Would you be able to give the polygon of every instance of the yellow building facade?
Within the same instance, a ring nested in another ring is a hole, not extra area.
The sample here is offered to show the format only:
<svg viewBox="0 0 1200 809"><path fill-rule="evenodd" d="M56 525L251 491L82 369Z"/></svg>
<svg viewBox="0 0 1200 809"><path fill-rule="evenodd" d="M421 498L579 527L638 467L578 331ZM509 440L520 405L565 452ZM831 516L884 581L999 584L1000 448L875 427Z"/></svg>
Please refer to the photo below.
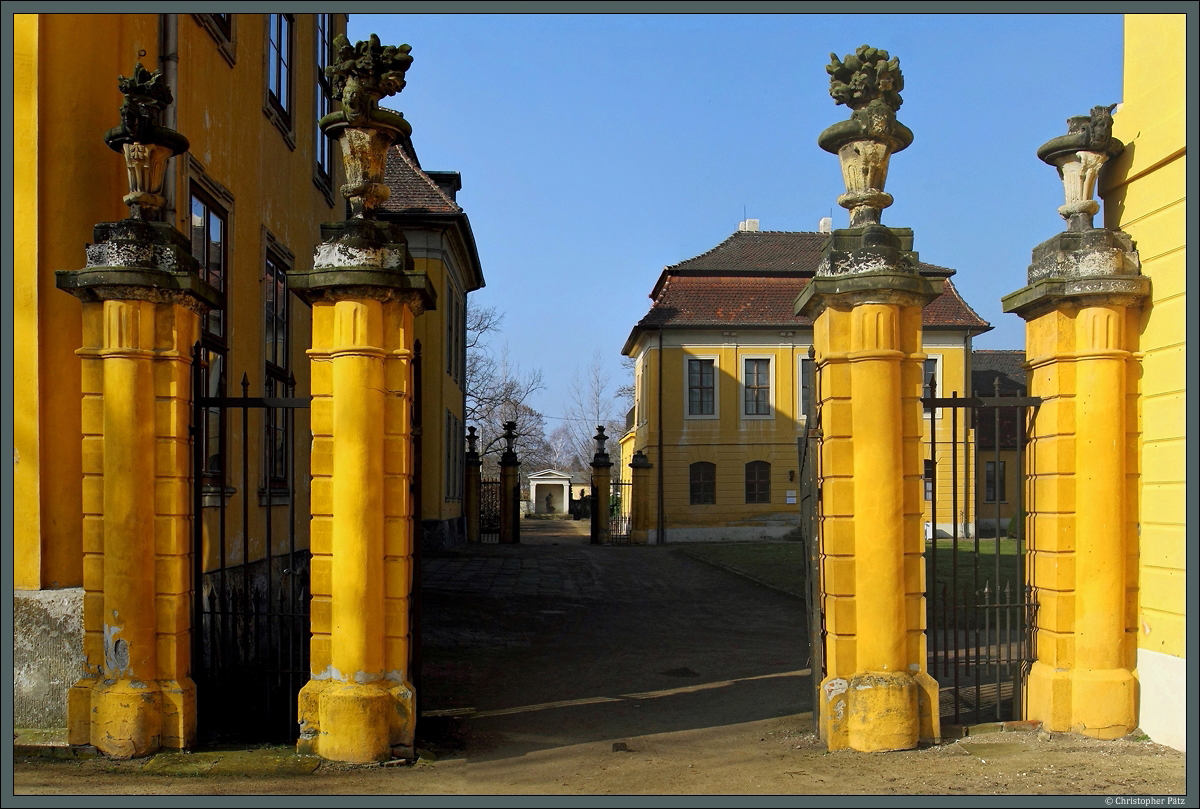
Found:
<svg viewBox="0 0 1200 809"><path fill-rule="evenodd" d="M809 352L813 342L812 321L792 314L792 302L814 273L827 233L740 230L709 252L665 268L650 296L654 302L647 316L634 328L622 352L635 360L635 404L630 428L621 439L621 474L628 480L627 467L635 452L642 452L650 463L650 542L766 538L792 532L798 519L799 463L797 443L809 422L813 386L819 384ZM954 270L923 264L921 272L944 283L944 293L927 306L923 314L926 394L967 396L972 337L992 328L961 298L950 279ZM923 450L929 480L925 488L927 533L950 534L958 522L960 532L973 530L973 456L967 422L959 414L957 453L951 449L952 413L943 408L934 414L936 446L931 445L927 417Z"/></svg>
<svg viewBox="0 0 1200 809"><path fill-rule="evenodd" d="M1113 135L1127 144L1124 153L1112 161L1100 181L1105 226L1125 231L1133 238L1141 260L1141 272L1151 279L1151 295L1142 308L1135 329L1141 368L1137 389L1138 467L1129 471L1139 530L1136 564L1136 649L1140 727L1155 740L1183 750L1186 740L1186 510L1186 234L1185 19L1183 15L1128 15L1125 19L1124 95L1114 116Z"/></svg>

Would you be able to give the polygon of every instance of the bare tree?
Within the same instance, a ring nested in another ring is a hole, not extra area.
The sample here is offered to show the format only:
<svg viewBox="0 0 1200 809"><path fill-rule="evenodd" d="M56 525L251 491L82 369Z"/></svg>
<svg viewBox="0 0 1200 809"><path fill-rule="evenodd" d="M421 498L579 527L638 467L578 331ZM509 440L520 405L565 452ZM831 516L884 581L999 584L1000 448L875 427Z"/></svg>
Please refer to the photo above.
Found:
<svg viewBox="0 0 1200 809"><path fill-rule="evenodd" d="M514 448L523 463L535 465L552 457L550 446L545 437L545 418L526 403L531 396L545 387L540 369L524 371L512 361L506 348L497 353L491 346L488 337L498 332L504 317L493 308L472 306L468 300L467 313L465 419L467 425L476 427L480 438L478 446L486 474L495 474L500 454L505 450L504 422L513 421L517 424Z"/></svg>
<svg viewBox="0 0 1200 809"><path fill-rule="evenodd" d="M563 422L565 436L556 434L561 442L563 455L568 459L573 471L585 473L594 455L595 445L593 440L598 426L603 426L611 439L606 446L612 456L617 454L616 440L624 433L624 413L621 407L620 392L614 392L611 375L604 369L602 354L597 352L587 367L576 373L569 387Z"/></svg>

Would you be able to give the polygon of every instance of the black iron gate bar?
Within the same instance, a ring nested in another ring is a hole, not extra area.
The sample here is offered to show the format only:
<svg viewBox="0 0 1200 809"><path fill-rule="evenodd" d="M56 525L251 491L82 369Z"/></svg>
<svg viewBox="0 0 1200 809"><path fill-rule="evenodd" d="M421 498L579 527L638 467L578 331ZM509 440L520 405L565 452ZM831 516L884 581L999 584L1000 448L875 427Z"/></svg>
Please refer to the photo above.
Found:
<svg viewBox="0 0 1200 809"><path fill-rule="evenodd" d="M224 712L207 710L200 716L215 727L225 718L225 733L268 741L294 741L297 733L296 696L309 675L309 624L308 549L296 549L295 429L293 411L310 407L310 399L294 397L295 379L289 380L290 397L250 397L248 376L242 375L242 397L205 396L202 383L203 353L199 344L194 348L192 425L193 449L193 531L194 593L192 647L193 671L202 698L228 696L223 692L232 685L250 697L257 686L259 699L250 715L238 716L229 704ZM287 439L288 555L282 574L288 577L286 601L281 587L279 609L273 610L273 496L268 465L273 442L264 439L263 471L267 476L265 491L265 609L260 610L251 593L249 543L250 474L249 465L249 411L282 412ZM208 573L215 585L205 595L204 520L204 454L197 446L207 411L241 410L242 561L240 598L232 592L226 550L226 494L229 474L227 428L222 418L220 431L220 481L218 489L218 568Z"/></svg>
<svg viewBox="0 0 1200 809"><path fill-rule="evenodd" d="M614 544L629 544L631 540L631 514L632 482L628 481L612 480L609 505L610 515L609 520L610 542Z"/></svg>
<svg viewBox="0 0 1200 809"><path fill-rule="evenodd" d="M480 543L495 544L499 542L500 524L500 480L482 480L480 490Z"/></svg>
<svg viewBox="0 0 1200 809"><path fill-rule="evenodd" d="M954 723L961 723L964 687L973 691L974 722L982 721L983 687L995 688L995 719L1020 718L1024 678L1033 659L1031 633L1037 605L1026 579L1026 539L1023 528L1016 533L1016 582L1007 583L1002 597L1000 592L1001 572L1000 499L998 495L1001 408L1010 408L1016 416L1015 465L1017 483L1014 519L1024 520L1024 444L1029 430L1025 420L1033 418L1042 399L1028 396L959 397L955 391L950 398L936 396L936 380L930 380L930 396L920 399L929 416L930 466L930 549L927 560L929 666L934 677L951 679ZM986 409L993 410L995 460L993 484L996 501L994 531L994 580L985 579L982 592L979 587L980 555L978 508L972 503L976 526L973 536L971 586L959 588L958 456L963 447L958 438L960 410L977 414ZM951 562L950 585L938 586L937 412L947 408L951 421ZM1012 692L1011 716L1003 717L1003 689L1010 675ZM990 683L980 682L987 668L994 669ZM984 638L979 638L981 618ZM974 682L964 686L963 677Z"/></svg>

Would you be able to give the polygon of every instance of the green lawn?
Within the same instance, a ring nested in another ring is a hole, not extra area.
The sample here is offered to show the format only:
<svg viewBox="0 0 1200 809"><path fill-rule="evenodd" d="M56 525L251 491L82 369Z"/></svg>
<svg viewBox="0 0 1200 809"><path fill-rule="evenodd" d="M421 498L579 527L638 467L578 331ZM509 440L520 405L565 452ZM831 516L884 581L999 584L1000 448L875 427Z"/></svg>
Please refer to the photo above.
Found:
<svg viewBox="0 0 1200 809"><path fill-rule="evenodd" d="M786 541L782 542L736 542L681 544L673 548L674 552L738 573L802 599L807 597L804 589L805 547L801 542Z"/></svg>

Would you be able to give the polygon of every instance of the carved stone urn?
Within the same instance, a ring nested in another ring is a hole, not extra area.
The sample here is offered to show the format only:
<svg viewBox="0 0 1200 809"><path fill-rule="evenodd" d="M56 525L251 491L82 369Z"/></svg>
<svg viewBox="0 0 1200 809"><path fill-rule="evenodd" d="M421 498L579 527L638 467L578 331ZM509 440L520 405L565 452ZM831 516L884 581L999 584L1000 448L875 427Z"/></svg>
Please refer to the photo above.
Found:
<svg viewBox="0 0 1200 809"><path fill-rule="evenodd" d="M1112 136L1112 113L1116 105L1094 107L1089 115L1067 118L1068 133L1050 140L1037 150L1038 157L1047 163L1056 167L1064 184L1065 204L1058 209L1061 216L1068 221L1068 231L1080 231L1092 228L1093 217L1099 210L1099 204L1092 198L1100 169L1108 159L1117 157L1124 149L1123 143Z"/></svg>
<svg viewBox="0 0 1200 809"><path fill-rule="evenodd" d="M893 198L884 192L890 155L907 147L913 140L912 132L897 120L895 114L902 102L899 91L903 89L903 80L897 57L889 58L887 51L863 45L843 60L831 53L831 63L825 68L831 77L830 94L838 104L846 104L852 111L850 119L830 126L819 135L818 146L839 157L846 190L837 200L839 205L849 210L851 228L879 223L882 209L891 205Z"/></svg>
<svg viewBox="0 0 1200 809"><path fill-rule="evenodd" d="M118 76L118 86L126 98L120 109L121 123L107 132L104 139L111 149L124 155L128 173L129 193L122 198L130 208L130 218L155 222L166 200L162 193L169 157L188 151L189 142L183 135L158 123L162 110L172 102L172 95L159 70L151 73L138 62L131 77Z"/></svg>
<svg viewBox="0 0 1200 809"><path fill-rule="evenodd" d="M399 92L406 84L404 76L412 61L410 45L382 46L377 35L371 34L369 40L352 45L343 34L334 39L335 62L326 69L332 79L334 97L342 102L342 108L323 117L319 122L321 130L341 143L347 180L340 191L350 202L352 218L373 219L375 208L389 197L390 191L383 181L388 148L399 139L411 135L411 126L400 113L378 107L379 99Z"/></svg>

